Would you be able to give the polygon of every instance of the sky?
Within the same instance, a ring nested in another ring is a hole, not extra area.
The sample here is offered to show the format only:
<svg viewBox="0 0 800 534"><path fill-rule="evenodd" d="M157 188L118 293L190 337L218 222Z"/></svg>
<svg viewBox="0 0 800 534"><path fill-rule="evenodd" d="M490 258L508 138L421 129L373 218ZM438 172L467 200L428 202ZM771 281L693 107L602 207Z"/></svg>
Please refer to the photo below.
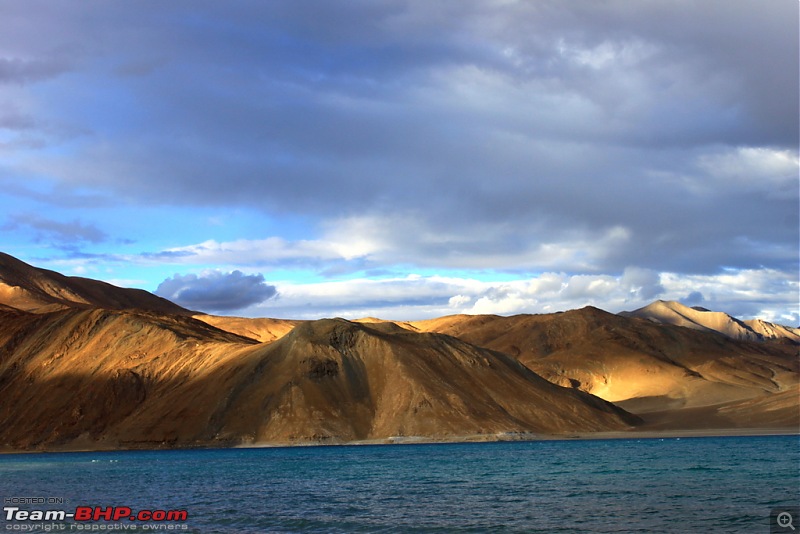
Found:
<svg viewBox="0 0 800 534"><path fill-rule="evenodd" d="M515 1L511 0L279 0L76 1L0 2L0 250L39 267L155 292L188 308L217 314L281 318L360 317L413 320L458 313L548 313L591 305L613 312L633 310L659 298L789 325L799 325L800 197L798 150L798 1L790 0Z"/></svg>

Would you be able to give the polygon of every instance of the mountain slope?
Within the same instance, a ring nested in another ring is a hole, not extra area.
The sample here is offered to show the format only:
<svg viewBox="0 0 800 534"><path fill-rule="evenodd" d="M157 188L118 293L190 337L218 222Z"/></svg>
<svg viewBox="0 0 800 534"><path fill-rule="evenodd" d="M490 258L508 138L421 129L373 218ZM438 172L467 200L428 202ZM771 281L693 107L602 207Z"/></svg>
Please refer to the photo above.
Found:
<svg viewBox="0 0 800 534"><path fill-rule="evenodd" d="M79 443L93 444L104 440L109 429L126 418L144 403L157 400L163 387L171 388L203 376L244 349L256 345L254 341L220 330L186 316L166 316L153 313L94 309L71 309L56 312L35 314L18 310L0 310L0 444L15 449L29 449L45 445Z"/></svg>
<svg viewBox="0 0 800 534"><path fill-rule="evenodd" d="M253 339L260 342L271 342L282 337L288 333L296 326L302 322L298 320L291 320L267 318L250 318L227 316L221 316L197 314L192 316L197 319L213 326L232 333Z"/></svg>
<svg viewBox="0 0 800 534"><path fill-rule="evenodd" d="M607 313L592 307L557 314L512 316L450 316L427 321L397 323L370 318L355 322L338 319L299 321L198 315L148 293L37 269L3 254L0 263L0 450L22 450L185 447L272 443L334 443L408 436L438 438L532 432L554 434L647 428L795 428L800 427L800 363L795 342L749 342L726 337L706 327L693 329ZM766 331L776 325L755 325Z"/></svg>
<svg viewBox="0 0 800 534"><path fill-rule="evenodd" d="M0 304L31 312L44 312L72 308L136 309L171 314L189 315L191 312L167 300L143 290L120 288L104 282L78 277L68 277L56 272L34 267L11 256L0 252Z"/></svg>
<svg viewBox="0 0 800 534"><path fill-rule="evenodd" d="M266 405L273 415L267 419L262 417L255 440L294 439L298 436L342 440L379 438L398 435L437 436L507 432L565 432L579 429L626 428L637 419L598 398L551 384L507 356L478 348L448 336L411 333L392 325L364 325L338 319L316 321L299 325L291 333L259 351L256 377L253 382L230 396L230 411L235 414L254 414ZM237 435L252 427L251 417L239 415L224 427Z"/></svg>
<svg viewBox="0 0 800 534"><path fill-rule="evenodd" d="M17 310L0 310L0 446L10 450L228 445L267 442L294 443L383 439L398 435L438 437L505 432L563 432L626 429L639 420L597 397L548 383L511 358L442 335L410 333L391 324L366 326L341 320L323 320L301 324L280 340L266 344L225 332L192 318L149 313L94 309L35 314Z"/></svg>
<svg viewBox="0 0 800 534"><path fill-rule="evenodd" d="M473 344L509 354L540 375L556 383L579 388L616 403L635 413L643 413L713 405L762 397L788 390L796 386L800 370L796 347L791 345L741 342L713 333L659 324L646 320L618 316L590 307L556 314L505 317L491 316L455 316L411 323L417 329L453 335ZM800 425L800 416L787 411L784 426Z"/></svg>
<svg viewBox="0 0 800 534"><path fill-rule="evenodd" d="M690 328L695 330L717 332L734 339L749 341L760 341L766 339L787 339L800 343L800 329L791 328L773 324L762 320L746 321L741 321L723 312L716 312L700 308L693 308L674 301L664 301L658 300L644 307L631 312L621 312L622 316L646 319L659 324L668 324Z"/></svg>
<svg viewBox="0 0 800 534"><path fill-rule="evenodd" d="M758 319L752 319L743 321L747 326L767 340L787 340L800 345L800 328L795 328L776 324Z"/></svg>

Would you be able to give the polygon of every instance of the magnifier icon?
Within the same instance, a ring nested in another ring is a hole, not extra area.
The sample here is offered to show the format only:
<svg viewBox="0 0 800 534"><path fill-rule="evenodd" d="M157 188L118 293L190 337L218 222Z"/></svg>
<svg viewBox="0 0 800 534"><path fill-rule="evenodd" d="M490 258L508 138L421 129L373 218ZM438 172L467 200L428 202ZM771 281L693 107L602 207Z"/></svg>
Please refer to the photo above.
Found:
<svg viewBox="0 0 800 534"><path fill-rule="evenodd" d="M796 530L792 523L793 523L793 518L791 514L787 512L781 512L777 517L777 524L782 528L791 528L792 532Z"/></svg>

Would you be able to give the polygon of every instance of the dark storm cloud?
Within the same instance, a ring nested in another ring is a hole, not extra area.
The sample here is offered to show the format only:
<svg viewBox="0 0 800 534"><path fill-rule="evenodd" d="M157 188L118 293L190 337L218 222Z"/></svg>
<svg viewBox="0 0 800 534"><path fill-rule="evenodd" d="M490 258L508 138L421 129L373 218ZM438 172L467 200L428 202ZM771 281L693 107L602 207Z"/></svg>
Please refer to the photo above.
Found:
<svg viewBox="0 0 800 534"><path fill-rule="evenodd" d="M622 235L584 261L576 251L554 269L622 272L628 265L683 272L715 272L724 266L788 268L797 257L796 153L798 142L797 2L525 2L505 4L477 1L280 2L88 4L77 8L25 9L24 28L48 28L48 47L17 31L11 50L33 50L32 57L5 58L9 79L35 80L33 65L62 65L67 53L75 69L50 96L52 119L93 133L74 148L76 157L46 159L36 170L68 185L110 192L138 202L189 205L246 205L258 210L332 220L358 213L395 220L415 220L415 229L396 227L383 240L395 249L385 260L424 265L484 253L489 264L507 256L532 257L526 268L535 270L546 251L599 242L612 233ZM739 178L720 170L724 161L734 167L754 158L745 147L764 149L764 162L749 176ZM776 171L774 162L789 154L789 163ZM791 194L776 198L775 191L789 188Z"/></svg>
<svg viewBox="0 0 800 534"><path fill-rule="evenodd" d="M228 273L215 272L199 276L194 274L184 275L176 274L172 277L165 280L157 287L156 294L190 309L212 312L227 312L242 309L252 305L261 303L276 296L277 292L275 286L266 284L263 275L246 275L239 271Z"/></svg>

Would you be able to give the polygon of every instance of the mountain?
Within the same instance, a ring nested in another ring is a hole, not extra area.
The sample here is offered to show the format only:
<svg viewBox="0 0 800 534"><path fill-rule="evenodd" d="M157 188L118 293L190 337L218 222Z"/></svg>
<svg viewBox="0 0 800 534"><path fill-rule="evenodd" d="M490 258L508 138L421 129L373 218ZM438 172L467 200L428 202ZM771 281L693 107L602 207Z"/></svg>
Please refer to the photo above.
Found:
<svg viewBox="0 0 800 534"><path fill-rule="evenodd" d="M800 423L800 363L794 342L759 342L727 337L710 328L687 328L639 317L615 315L590 307L557 314L511 316L449 316L427 321L397 323L378 319L301 321L210 316L192 312L146 292L38 269L4 254L0 257L0 450L55 450L296 444L421 439L505 439L510 436L674 429L763 428L797 430ZM764 336L778 327L765 323L750 327Z"/></svg>
<svg viewBox="0 0 800 534"><path fill-rule="evenodd" d="M638 422L637 418L594 396L553 385L505 355L489 351L444 335L412 333L392 325L365 325L338 319L327 319L300 324L286 336L253 354L254 373L247 373L251 378L243 387L234 389L227 397L227 413L232 414L220 431L240 435L254 432L254 441L310 439L344 441L406 436L450 436L523 432L556 433L580 430L625 429ZM264 408L271 416L264 418Z"/></svg>
<svg viewBox="0 0 800 534"><path fill-rule="evenodd" d="M19 310L0 309L0 446L16 450L59 447L95 449L120 445L120 441L112 435L115 427L124 422L141 406L159 404L164 412L152 421L136 420L145 425L151 425L168 416L173 404L167 393L179 386L194 383L193 388L202 386L201 379L220 363L236 356L243 348L255 346L257 342L212 327L200 321L181 315L171 316L149 312L75 308L36 314ZM174 419L170 424L177 426L185 423ZM184 398L179 401L186 404L190 399ZM199 396L190 400L197 403Z"/></svg>
<svg viewBox="0 0 800 534"><path fill-rule="evenodd" d="M73 309L39 315L17 310L0 310L0 445L8 450L96 448L218 446L261 443L343 442L399 436L439 437L528 432L553 433L626 429L639 422L638 418L590 394L549 383L508 356L470 345L449 336L408 332L392 324L368 326L339 319L304 322L273 343L260 343L216 328L190 317L126 311Z"/></svg>
<svg viewBox="0 0 800 534"><path fill-rule="evenodd" d="M758 334L764 339L769 340L786 340L800 345L800 328L797 328L776 324L758 319L752 319L743 321L748 327Z"/></svg>
<svg viewBox="0 0 800 534"><path fill-rule="evenodd" d="M292 329L304 321L267 318L248 318L228 316L219 316L200 314L195 314L193 317L213 326L232 333L253 339L260 342L270 342L280 338L289 333Z"/></svg>
<svg viewBox="0 0 800 534"><path fill-rule="evenodd" d="M619 314L626 317L634 317L646 319L656 323L675 325L702 331L713 331L738 340L757 341L773 339L784 339L800 343L800 329L777 325L761 320L741 321L723 312L715 312L702 308L686 306L678 302L659 300L644 307L631 312L623 312Z"/></svg>
<svg viewBox="0 0 800 534"><path fill-rule="evenodd" d="M191 312L167 300L143 290L120 288L104 282L78 277L68 277L56 272L34 267L0 251L0 303L25 311L44 312L73 308L134 309L171 314L187 315Z"/></svg>
<svg viewBox="0 0 800 534"><path fill-rule="evenodd" d="M561 313L504 317L490 315L474 316L460 315L410 323L412 327L421 331L444 333L479 346L509 354L538 374L555 383L584 390L648 419L644 414L658 414L671 417L674 426L685 424L680 419L692 415L687 409L717 407L733 402L763 398L797 387L800 369L796 345L738 341L706 329L702 331L611 314L595 308L588 307ZM794 402L771 414L772 419L783 421L777 426L800 427L800 398L795 397ZM724 420L718 418L713 422L719 426L757 426L762 423L749 412L739 415L732 408Z"/></svg>

